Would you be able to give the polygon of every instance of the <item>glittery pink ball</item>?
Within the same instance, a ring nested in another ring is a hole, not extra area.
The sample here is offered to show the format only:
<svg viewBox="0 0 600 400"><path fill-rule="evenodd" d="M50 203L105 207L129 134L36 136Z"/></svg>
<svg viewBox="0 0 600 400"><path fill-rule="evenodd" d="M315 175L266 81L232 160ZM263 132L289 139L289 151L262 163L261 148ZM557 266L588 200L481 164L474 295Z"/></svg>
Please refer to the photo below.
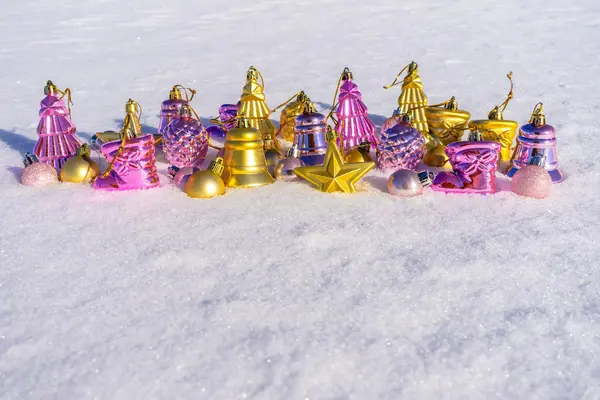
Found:
<svg viewBox="0 0 600 400"><path fill-rule="evenodd" d="M511 186L512 191L517 194L523 196L541 199L550 195L552 186L552 180L549 174L543 167L535 165L527 165L516 172L512 179Z"/></svg>
<svg viewBox="0 0 600 400"><path fill-rule="evenodd" d="M36 162L24 168L24 170L22 171L20 180L23 185L38 187L58 183L58 177L57 172L54 167L44 163Z"/></svg>

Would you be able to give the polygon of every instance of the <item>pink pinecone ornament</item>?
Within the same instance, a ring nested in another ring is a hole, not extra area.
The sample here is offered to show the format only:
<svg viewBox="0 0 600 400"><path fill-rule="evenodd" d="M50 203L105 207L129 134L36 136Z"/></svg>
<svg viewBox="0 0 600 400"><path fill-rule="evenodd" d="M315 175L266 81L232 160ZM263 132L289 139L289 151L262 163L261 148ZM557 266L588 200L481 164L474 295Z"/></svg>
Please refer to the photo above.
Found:
<svg viewBox="0 0 600 400"><path fill-rule="evenodd" d="M187 105L182 105L179 116L170 123L163 132L163 151L169 163L178 168L193 167L201 165L205 158L208 150L208 135L201 122L193 116L191 108Z"/></svg>
<svg viewBox="0 0 600 400"><path fill-rule="evenodd" d="M389 128L383 132L377 145L377 159L376 164L378 169L387 170L408 169L412 170L416 169L424 155L426 141L421 132L412 126L410 116L405 113L401 121Z"/></svg>

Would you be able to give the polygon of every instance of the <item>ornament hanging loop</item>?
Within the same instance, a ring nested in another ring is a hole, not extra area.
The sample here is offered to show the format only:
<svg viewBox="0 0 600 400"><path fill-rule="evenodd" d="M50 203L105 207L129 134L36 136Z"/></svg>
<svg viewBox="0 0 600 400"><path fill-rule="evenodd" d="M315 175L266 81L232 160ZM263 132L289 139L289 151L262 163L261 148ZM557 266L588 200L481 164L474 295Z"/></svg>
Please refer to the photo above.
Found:
<svg viewBox="0 0 600 400"><path fill-rule="evenodd" d="M512 71L507 74L507 78L509 79L510 83L510 88L509 92L505 101L498 106L494 107L494 109L488 114L488 119L493 120L499 120L503 119L503 113L514 96L514 83L512 78L513 74Z"/></svg>
<svg viewBox="0 0 600 400"><path fill-rule="evenodd" d="M333 122L337 124L337 120L333 117L333 113L335 109L335 108L338 104L336 101L341 83L344 78L349 79L347 78L352 79L352 74L349 69L348 67L345 67L339 78L336 86L336 90L333 97L331 110L329 114L327 116L326 120L332 119Z"/></svg>
<svg viewBox="0 0 600 400"><path fill-rule="evenodd" d="M288 99L273 109L272 108L271 112L275 112L279 110L282 107L288 104L294 100L294 98L296 98L302 95L305 95L304 91L299 91Z"/></svg>
<svg viewBox="0 0 600 400"><path fill-rule="evenodd" d="M189 102L191 102L197 92L195 89L184 87L183 85L179 84L173 86L173 88L182 89L184 92L186 97L186 101ZM191 97L190 95L191 93Z"/></svg>
<svg viewBox="0 0 600 400"><path fill-rule="evenodd" d="M391 84L383 86L384 89L389 89L400 84L399 79L403 72L413 65L417 66L416 65L416 62L415 64L414 61L405 66L396 76L394 80ZM413 71L415 67L413 67Z"/></svg>

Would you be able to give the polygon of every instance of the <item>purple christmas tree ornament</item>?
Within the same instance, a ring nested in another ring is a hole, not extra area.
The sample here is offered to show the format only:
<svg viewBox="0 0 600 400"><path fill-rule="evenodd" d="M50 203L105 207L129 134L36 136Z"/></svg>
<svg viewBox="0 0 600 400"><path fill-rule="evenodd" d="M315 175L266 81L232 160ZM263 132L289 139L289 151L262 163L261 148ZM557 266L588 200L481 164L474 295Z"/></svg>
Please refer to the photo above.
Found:
<svg viewBox="0 0 600 400"><path fill-rule="evenodd" d="M387 170L408 169L412 170L416 169L424 155L426 141L421 132L412 126L409 114L405 114L400 122L383 132L381 137L377 145L377 159L376 164L378 169Z"/></svg>
<svg viewBox="0 0 600 400"><path fill-rule="evenodd" d="M348 68L345 68L341 77L342 84L339 88L339 103L335 112L337 119L335 130L338 134L341 147L346 150L357 148L362 142L370 142L374 148L377 144L377 140L375 136L376 130L375 125L368 115L366 106L362 100L362 96L357 86L353 81L353 77Z"/></svg>
<svg viewBox="0 0 600 400"><path fill-rule="evenodd" d="M169 163L178 168L193 167L200 166L204 160L208 150L208 135L200 121L193 116L191 108L187 105L182 105L179 116L170 123L163 132L163 142L162 140L163 151Z"/></svg>
<svg viewBox="0 0 600 400"><path fill-rule="evenodd" d="M62 96L60 90L49 80L44 89L45 98L41 102L41 107L39 112L40 120L37 129L39 139L34 147L33 152L40 162L53 166L60 176L60 169L67 159L74 155L82 143L75 134L76 128L71 119L69 107L62 100L65 94L69 95L68 101L70 101L70 90L66 89Z"/></svg>

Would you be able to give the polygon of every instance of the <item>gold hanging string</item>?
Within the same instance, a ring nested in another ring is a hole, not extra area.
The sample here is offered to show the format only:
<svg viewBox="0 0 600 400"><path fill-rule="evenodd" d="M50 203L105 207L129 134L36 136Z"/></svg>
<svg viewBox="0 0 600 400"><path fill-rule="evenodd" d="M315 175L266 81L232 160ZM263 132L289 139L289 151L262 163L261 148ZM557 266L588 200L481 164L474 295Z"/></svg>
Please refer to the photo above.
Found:
<svg viewBox="0 0 600 400"><path fill-rule="evenodd" d="M441 103L430 105L428 104L410 107L406 112L407 113L411 113L416 110L419 109L429 107L440 107L444 106L448 104L452 101L452 98L448 100Z"/></svg>
<svg viewBox="0 0 600 400"><path fill-rule="evenodd" d="M333 97L332 103L332 107L328 115L327 116L326 121L330 119L336 124L337 124L337 120L333 117L333 113L339 102L336 102L336 100L338 95L341 82L344 76L347 71L346 67L343 72L341 74L339 78L336 86L336 90Z"/></svg>
<svg viewBox="0 0 600 400"><path fill-rule="evenodd" d="M513 97L513 93L514 85L512 78L512 71L507 74L507 78L509 79L510 83L510 90L505 101L498 106L499 112L502 113L504 112L508 104Z"/></svg>
<svg viewBox="0 0 600 400"><path fill-rule="evenodd" d="M410 65L411 64L407 64L397 75L392 83L392 84L387 85L383 86L384 89L388 89L398 85L400 84L399 79L401 75Z"/></svg>
<svg viewBox="0 0 600 400"><path fill-rule="evenodd" d="M55 85L56 90L63 96L60 97L61 101L66 95L67 97L67 103L69 114L70 116L71 114L71 105L73 105L71 93L71 89L70 88L66 88L64 91L59 89Z"/></svg>
<svg viewBox="0 0 600 400"><path fill-rule="evenodd" d="M532 115L537 115L535 114L543 113L543 104L542 102L538 102L534 107L532 113Z"/></svg>
<svg viewBox="0 0 600 400"><path fill-rule="evenodd" d="M173 86L182 89L183 89L186 99L187 102L191 102L196 94L198 92L194 89L185 87L183 85L179 84ZM188 93L188 91L191 95L190 97Z"/></svg>
<svg viewBox="0 0 600 400"><path fill-rule="evenodd" d="M304 91L300 91L298 92L292 96L287 100L271 110L272 113L277 111L280 108L288 104L293 101L293 99L300 95Z"/></svg>
<svg viewBox="0 0 600 400"><path fill-rule="evenodd" d="M106 178L112 170L117 157L121 154L124 149L128 139L126 132L124 132L122 127L120 133L122 137L121 144L107 168L101 177ZM142 108L140 104L136 101L132 99L130 100L134 105L137 109L137 117L139 123L142 113Z"/></svg>

